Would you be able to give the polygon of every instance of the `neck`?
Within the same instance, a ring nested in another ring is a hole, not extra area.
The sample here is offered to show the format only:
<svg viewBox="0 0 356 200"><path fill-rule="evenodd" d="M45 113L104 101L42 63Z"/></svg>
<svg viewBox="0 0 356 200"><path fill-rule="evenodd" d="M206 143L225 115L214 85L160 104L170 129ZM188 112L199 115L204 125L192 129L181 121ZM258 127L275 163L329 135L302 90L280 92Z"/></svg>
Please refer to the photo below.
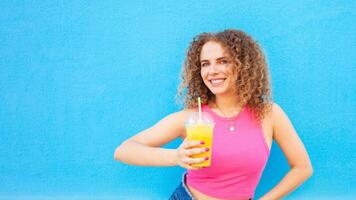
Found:
<svg viewBox="0 0 356 200"><path fill-rule="evenodd" d="M224 116L225 114L227 118L228 117L234 116L240 112L242 108L242 106L235 95L231 96L215 96L215 97L212 102L214 107L218 109Z"/></svg>

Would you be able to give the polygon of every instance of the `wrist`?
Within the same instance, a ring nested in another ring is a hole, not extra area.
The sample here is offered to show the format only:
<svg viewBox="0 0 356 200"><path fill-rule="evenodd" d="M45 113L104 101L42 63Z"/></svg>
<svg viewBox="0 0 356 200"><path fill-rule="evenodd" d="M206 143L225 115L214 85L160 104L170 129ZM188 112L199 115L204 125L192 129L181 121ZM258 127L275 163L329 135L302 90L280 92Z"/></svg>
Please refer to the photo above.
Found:
<svg viewBox="0 0 356 200"><path fill-rule="evenodd" d="M175 149L169 149L168 152L168 157L167 155L168 161L169 166L177 166L178 164L177 154L177 150Z"/></svg>

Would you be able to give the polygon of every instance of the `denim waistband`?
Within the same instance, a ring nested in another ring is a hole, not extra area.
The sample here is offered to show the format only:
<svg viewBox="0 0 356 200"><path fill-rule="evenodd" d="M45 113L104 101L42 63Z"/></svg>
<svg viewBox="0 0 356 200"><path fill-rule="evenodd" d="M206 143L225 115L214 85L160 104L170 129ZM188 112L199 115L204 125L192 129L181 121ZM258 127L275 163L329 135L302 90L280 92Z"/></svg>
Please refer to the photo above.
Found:
<svg viewBox="0 0 356 200"><path fill-rule="evenodd" d="M186 177L187 173L185 173L187 172L183 173L181 182L182 184L182 186L190 197L193 199L191 200L196 200L191 193L186 184Z"/></svg>

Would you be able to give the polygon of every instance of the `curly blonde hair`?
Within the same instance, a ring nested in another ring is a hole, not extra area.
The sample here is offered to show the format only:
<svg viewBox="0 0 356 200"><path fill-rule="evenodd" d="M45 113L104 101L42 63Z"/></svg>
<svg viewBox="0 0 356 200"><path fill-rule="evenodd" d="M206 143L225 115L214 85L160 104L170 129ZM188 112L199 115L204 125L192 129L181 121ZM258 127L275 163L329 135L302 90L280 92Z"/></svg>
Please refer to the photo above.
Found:
<svg viewBox="0 0 356 200"><path fill-rule="evenodd" d="M200 59L200 55L203 45L209 41L219 42L225 49L231 58L235 73L237 76L236 84L237 88L236 94L241 106L247 106L252 112L257 121L261 122L265 114L271 110L272 101L269 70L263 53L258 43L245 33L239 30L228 29L221 32L213 33L202 33L193 38L188 49L181 73L181 83L178 88L178 92L176 98L179 104L184 104L184 108L187 109L196 108L198 103L196 99L200 96L203 104L207 104L215 99L215 95L210 91L204 83L200 73L201 69Z"/></svg>

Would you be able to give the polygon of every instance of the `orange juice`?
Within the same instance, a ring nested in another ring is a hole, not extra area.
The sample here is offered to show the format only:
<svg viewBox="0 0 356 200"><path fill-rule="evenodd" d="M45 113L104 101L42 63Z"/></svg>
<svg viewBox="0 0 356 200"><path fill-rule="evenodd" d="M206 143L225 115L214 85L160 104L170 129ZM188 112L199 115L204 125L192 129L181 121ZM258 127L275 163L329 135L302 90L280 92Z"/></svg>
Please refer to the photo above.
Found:
<svg viewBox="0 0 356 200"><path fill-rule="evenodd" d="M199 154L195 154L191 156L192 158L205 157L209 157L209 159L203 162L196 164L192 164L193 167L205 167L210 166L211 162L212 144L213 134L213 130L214 124L204 123L196 123L194 124L186 124L187 139L190 141L204 141L204 145L198 146L201 148L209 148L209 151Z"/></svg>

